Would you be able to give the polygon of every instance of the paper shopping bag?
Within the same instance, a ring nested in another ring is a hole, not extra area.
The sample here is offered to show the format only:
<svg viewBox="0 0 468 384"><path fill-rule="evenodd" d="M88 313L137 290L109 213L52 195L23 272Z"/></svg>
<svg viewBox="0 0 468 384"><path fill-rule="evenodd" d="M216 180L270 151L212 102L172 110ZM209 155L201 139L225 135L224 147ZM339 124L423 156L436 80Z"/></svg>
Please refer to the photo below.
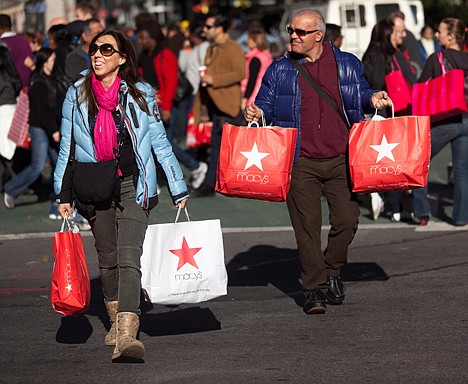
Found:
<svg viewBox="0 0 468 384"><path fill-rule="evenodd" d="M463 70L455 69L447 71L443 63L442 52L438 52L438 56L442 71L442 75L429 80L424 83L418 83L413 85L412 94L412 114L419 116L430 116L433 123L449 117L461 114L468 111L465 90L465 75Z"/></svg>
<svg viewBox="0 0 468 384"><path fill-rule="evenodd" d="M52 274L51 295L51 303L54 310L63 315L77 315L85 312L89 309L90 301L90 282L81 235L73 230L63 230L64 225L62 225L62 230L54 235L53 241L54 257L55 260Z"/></svg>
<svg viewBox="0 0 468 384"><path fill-rule="evenodd" d="M411 103L411 87L408 82L405 78L401 69L394 55L393 56L392 67L396 69L384 76L387 90L389 95L392 100L395 111L400 111L408 108Z"/></svg>
<svg viewBox="0 0 468 384"><path fill-rule="evenodd" d="M186 131L186 145L188 149L197 148L204 145L208 146L211 145L212 121L201 121L197 124L194 123L194 119L193 110L191 110L189 114L188 119Z"/></svg>
<svg viewBox="0 0 468 384"><path fill-rule="evenodd" d="M15 111L8 135L8 138L14 142L15 142L18 147L29 149L30 144L29 131L29 118L30 108L28 92L27 88L24 88L20 93L18 97Z"/></svg>
<svg viewBox="0 0 468 384"><path fill-rule="evenodd" d="M429 117L411 116L407 116L378 120L372 120L362 121L353 125L349 137L349 163L354 192L372 192L396 190L403 190L418 187L426 186L430 161L430 122Z"/></svg>
<svg viewBox="0 0 468 384"><path fill-rule="evenodd" d="M227 294L227 273L225 268L223 243L220 220L213 220L177 222L178 214L175 223L170 223L149 225L146 232L141 259L141 281L146 300L156 304L173 305L203 302Z"/></svg>
<svg viewBox="0 0 468 384"><path fill-rule="evenodd" d="M289 191L291 174L297 135L297 128L237 126L225 122L223 129L215 190L222 194L233 197L239 197L269 201L284 201Z"/></svg>

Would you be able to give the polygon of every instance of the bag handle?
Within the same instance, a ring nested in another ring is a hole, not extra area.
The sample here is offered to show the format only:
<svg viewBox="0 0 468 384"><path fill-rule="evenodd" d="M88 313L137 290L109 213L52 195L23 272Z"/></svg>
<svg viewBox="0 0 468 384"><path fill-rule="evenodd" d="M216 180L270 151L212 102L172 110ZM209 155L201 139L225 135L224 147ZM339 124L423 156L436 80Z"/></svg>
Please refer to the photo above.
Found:
<svg viewBox="0 0 468 384"><path fill-rule="evenodd" d="M79 233L79 227L72 221L67 217L69 216L65 216L63 219L63 221L61 227L60 232L72 231L74 233ZM66 225L68 229L65 228L65 224Z"/></svg>
<svg viewBox="0 0 468 384"><path fill-rule="evenodd" d="M176 216L174 224L175 223L177 223L179 218L182 207L179 206ZM184 209L187 220L188 221L190 222L190 218L186 207L184 207Z"/></svg>
<svg viewBox="0 0 468 384"><path fill-rule="evenodd" d="M266 127L266 123L264 115L263 110L261 110L261 118L260 120L262 125L260 126L262 127ZM255 125L256 127L260 127L259 122L251 121L250 121L247 126L247 127L251 127Z"/></svg>
<svg viewBox="0 0 468 384"><path fill-rule="evenodd" d="M378 110L376 107L375 112L375 113L371 119L372 120L378 120L385 119L382 116L378 115ZM392 110L392 118L394 118L395 117L394 112L394 108L393 103L391 108ZM378 117L378 118L376 117L377 115Z"/></svg>
<svg viewBox="0 0 468 384"><path fill-rule="evenodd" d="M401 71L401 68L396 58L395 54L392 55L392 61L391 66L392 71L394 70L393 67L393 63L397 64L396 65L397 70Z"/></svg>
<svg viewBox="0 0 468 384"><path fill-rule="evenodd" d="M437 54L439 62L441 67L442 75L443 77L446 73L446 69L443 63L443 58L442 51L439 51Z"/></svg>

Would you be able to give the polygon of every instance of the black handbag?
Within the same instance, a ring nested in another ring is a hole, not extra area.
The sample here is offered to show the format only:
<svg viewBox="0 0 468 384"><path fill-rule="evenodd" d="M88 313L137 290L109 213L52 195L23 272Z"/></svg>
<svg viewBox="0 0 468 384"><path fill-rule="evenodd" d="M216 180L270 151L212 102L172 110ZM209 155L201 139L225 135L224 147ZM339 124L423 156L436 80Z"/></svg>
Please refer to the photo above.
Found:
<svg viewBox="0 0 468 384"><path fill-rule="evenodd" d="M185 100L192 95L193 90L193 86L192 85L184 73L179 68L178 71L178 85L176 90L176 94L173 100L173 101L176 105L180 103Z"/></svg>
<svg viewBox="0 0 468 384"><path fill-rule="evenodd" d="M116 158L108 161L98 162L84 162L72 161L72 175L73 195L81 202L87 204L97 204L111 201L116 191L116 187L120 185L117 171L118 169L118 162Z"/></svg>
<svg viewBox="0 0 468 384"><path fill-rule="evenodd" d="M118 176L118 167L120 151L120 136L118 139L118 147L115 158L111 160L99 162L80 162L75 159L75 147L76 145L74 137L73 120L73 110L72 112L71 147L69 161L71 165L72 175L72 197L80 202L84 204L103 205L111 203L114 197L119 195L120 189L120 179ZM125 120L126 98L125 94L120 122L121 132Z"/></svg>

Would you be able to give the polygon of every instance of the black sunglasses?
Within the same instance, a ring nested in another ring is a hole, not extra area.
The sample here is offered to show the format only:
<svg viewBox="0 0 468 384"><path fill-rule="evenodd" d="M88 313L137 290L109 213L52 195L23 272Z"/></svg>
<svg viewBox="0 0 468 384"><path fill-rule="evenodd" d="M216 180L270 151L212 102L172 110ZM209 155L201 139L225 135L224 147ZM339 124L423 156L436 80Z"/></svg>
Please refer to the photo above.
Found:
<svg viewBox="0 0 468 384"><path fill-rule="evenodd" d="M314 33L320 31L320 29L316 29L311 31L307 31L302 29L296 29L292 28L288 25L286 28L288 35L293 35L291 34L296 33L297 36L301 37L305 37L306 35Z"/></svg>
<svg viewBox="0 0 468 384"><path fill-rule="evenodd" d="M107 43L100 45L100 46L95 43L94 43L89 46L89 48L88 52L89 56L94 56L99 50L103 56L108 57L112 56L115 53L123 54L119 51L114 48L111 44Z"/></svg>
<svg viewBox="0 0 468 384"><path fill-rule="evenodd" d="M214 27L215 27L215 25L211 25L205 24L204 27L205 28L208 30L209 30Z"/></svg>

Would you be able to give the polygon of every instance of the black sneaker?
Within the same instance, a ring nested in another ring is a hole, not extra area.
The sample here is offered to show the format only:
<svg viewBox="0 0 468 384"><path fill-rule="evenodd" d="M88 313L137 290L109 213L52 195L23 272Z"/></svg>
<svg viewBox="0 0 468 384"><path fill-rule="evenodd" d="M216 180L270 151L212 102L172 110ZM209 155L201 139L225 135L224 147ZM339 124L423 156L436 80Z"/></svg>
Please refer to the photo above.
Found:
<svg viewBox="0 0 468 384"><path fill-rule="evenodd" d="M328 290L326 296L326 303L334 305L338 305L342 304L345 297L345 289L340 277L338 276L336 277L328 276L327 279Z"/></svg>
<svg viewBox="0 0 468 384"><path fill-rule="evenodd" d="M324 295L320 289L316 289L311 291L306 298L304 305L304 312L307 314L324 314L326 311L326 301Z"/></svg>

